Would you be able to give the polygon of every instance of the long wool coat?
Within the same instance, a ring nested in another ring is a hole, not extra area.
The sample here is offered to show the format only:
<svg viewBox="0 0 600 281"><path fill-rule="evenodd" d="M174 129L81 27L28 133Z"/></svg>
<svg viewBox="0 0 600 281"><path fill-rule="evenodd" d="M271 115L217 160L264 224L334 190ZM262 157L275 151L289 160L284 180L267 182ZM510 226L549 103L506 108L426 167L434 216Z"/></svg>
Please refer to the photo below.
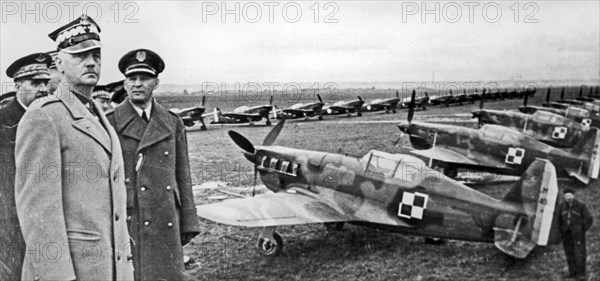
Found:
<svg viewBox="0 0 600 281"><path fill-rule="evenodd" d="M14 99L4 107L0 108L0 280L19 280L21 276L22 261L24 256L25 249L25 245L19 225L16 209L14 191L15 167L15 157L14 152L17 127L18 123L26 110Z"/></svg>
<svg viewBox="0 0 600 281"><path fill-rule="evenodd" d="M185 127L178 116L155 102L153 104L150 120L147 124L137 113L128 99L106 115L109 121L115 128L122 144L126 175L128 224L130 233L133 239L133 254L135 280L185 280L183 255L180 235L184 233L198 234L200 230L192 193Z"/></svg>
<svg viewBox="0 0 600 281"><path fill-rule="evenodd" d="M22 276L23 280L133 280L133 267L131 261L130 243L126 222L126 197L122 154L117 135L101 112L97 120L73 94L65 94L60 97L50 96L37 100L29 106L18 127L16 141L16 164L17 168L15 190L17 212L27 249L24 261Z"/></svg>

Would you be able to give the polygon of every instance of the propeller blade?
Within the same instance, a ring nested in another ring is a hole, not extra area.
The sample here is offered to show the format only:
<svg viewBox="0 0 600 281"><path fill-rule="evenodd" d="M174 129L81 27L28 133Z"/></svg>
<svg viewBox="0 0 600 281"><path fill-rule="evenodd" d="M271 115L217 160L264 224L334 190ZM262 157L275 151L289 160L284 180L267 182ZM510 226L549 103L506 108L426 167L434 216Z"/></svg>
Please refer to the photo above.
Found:
<svg viewBox="0 0 600 281"><path fill-rule="evenodd" d="M399 100L400 98L399 93L396 89L396 96Z"/></svg>
<svg viewBox="0 0 600 281"><path fill-rule="evenodd" d="M258 171L256 163L255 162L254 168L253 185L252 193L252 197L254 197L256 192L255 191L256 184L257 180Z"/></svg>
<svg viewBox="0 0 600 281"><path fill-rule="evenodd" d="M593 87L590 87L589 94L587 95L591 97L592 95Z"/></svg>
<svg viewBox="0 0 600 281"><path fill-rule="evenodd" d="M549 103L550 100L551 88L548 88L546 98L546 103Z"/></svg>
<svg viewBox="0 0 600 281"><path fill-rule="evenodd" d="M271 105L273 104L273 96L272 95L270 96L269 105Z"/></svg>
<svg viewBox="0 0 600 281"><path fill-rule="evenodd" d="M482 110L484 106L485 94L485 88L484 91L480 100L479 109Z"/></svg>
<svg viewBox="0 0 600 281"><path fill-rule="evenodd" d="M581 86L580 89L579 93L579 97L582 97L583 93L583 86Z"/></svg>
<svg viewBox="0 0 600 281"><path fill-rule="evenodd" d="M264 146L268 146L272 145L280 133L285 123L285 118L284 118L271 130L265 139L262 144Z"/></svg>
<svg viewBox="0 0 600 281"><path fill-rule="evenodd" d="M560 99L563 100L564 100L565 88L563 87L560 94ZM581 91L580 94L581 96Z"/></svg>
<svg viewBox="0 0 600 281"><path fill-rule="evenodd" d="M234 131L229 131L228 133L231 139L241 148L245 151L249 153L254 154L256 151L254 147L250 141L246 138L240 134Z"/></svg>
<svg viewBox="0 0 600 281"><path fill-rule="evenodd" d="M411 97L411 99L409 104L409 108L408 115L407 119L409 123L412 121L414 113L415 107L416 90L413 90Z"/></svg>
<svg viewBox="0 0 600 281"><path fill-rule="evenodd" d="M363 101L363 99L359 96L358 95L358 100L361 101Z"/></svg>
<svg viewBox="0 0 600 281"><path fill-rule="evenodd" d="M524 95L523 100L523 106L527 106L527 103L529 94L527 91Z"/></svg>
<svg viewBox="0 0 600 281"><path fill-rule="evenodd" d="M320 103L324 103L320 95L318 94L317 93L317 97Z"/></svg>
<svg viewBox="0 0 600 281"><path fill-rule="evenodd" d="M206 97L205 94L202 98L202 100L201 104L204 108L205 105Z"/></svg>

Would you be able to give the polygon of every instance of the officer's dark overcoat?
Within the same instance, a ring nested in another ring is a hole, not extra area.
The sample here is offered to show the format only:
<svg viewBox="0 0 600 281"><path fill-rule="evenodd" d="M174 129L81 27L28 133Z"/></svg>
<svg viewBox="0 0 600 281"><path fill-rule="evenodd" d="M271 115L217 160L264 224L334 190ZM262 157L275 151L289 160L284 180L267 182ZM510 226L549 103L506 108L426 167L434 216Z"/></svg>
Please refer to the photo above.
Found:
<svg viewBox="0 0 600 281"><path fill-rule="evenodd" d="M180 233L200 233L193 197L185 128L179 117L154 101L149 124L141 118L127 99L106 116L117 132L122 146L125 166L129 232L133 239L134 273L136 280L185 280Z"/></svg>
<svg viewBox="0 0 600 281"><path fill-rule="evenodd" d="M14 190L15 168L15 154L14 156L16 133L18 123L26 111L15 98L4 107L0 108L0 250L0 280L19 280L21 277L21 271L25 248L25 244L20 229L15 204Z"/></svg>

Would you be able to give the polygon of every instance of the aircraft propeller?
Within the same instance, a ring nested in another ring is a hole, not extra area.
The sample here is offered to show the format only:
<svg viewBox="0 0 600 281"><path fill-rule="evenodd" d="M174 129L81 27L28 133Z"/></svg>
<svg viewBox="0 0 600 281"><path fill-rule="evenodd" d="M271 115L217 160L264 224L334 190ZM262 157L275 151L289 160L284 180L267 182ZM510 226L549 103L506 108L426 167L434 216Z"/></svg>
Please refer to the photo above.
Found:
<svg viewBox="0 0 600 281"><path fill-rule="evenodd" d="M582 97L583 93L583 86L581 86L580 89L579 93L579 97ZM564 87L563 88L564 90Z"/></svg>
<svg viewBox="0 0 600 281"><path fill-rule="evenodd" d="M549 103L550 99L551 89L550 86L547 91L546 98L546 103Z"/></svg>
<svg viewBox="0 0 600 281"><path fill-rule="evenodd" d="M410 128L412 120L413 120L415 108L416 91L417 90L413 89L410 102L409 101L408 108L408 114L407 118L408 124L404 125L403 123L398 126L400 126L400 130L409 135L410 137ZM394 143L394 147L395 146L400 142L401 138L400 136ZM427 95L426 91L424 95Z"/></svg>
<svg viewBox="0 0 600 281"><path fill-rule="evenodd" d="M563 86L560 94L560 100L564 100L565 89ZM581 92L580 90L580 94L581 96Z"/></svg>
<svg viewBox="0 0 600 281"><path fill-rule="evenodd" d="M256 195L255 194L255 190L258 173L256 157L256 150L253 144L245 137L238 133L234 131L229 131L228 134L233 141L241 148L245 151L244 155L247 159L251 160L254 164L254 170L253 187L252 196ZM273 144L276 139L279 135L285 123L285 117L271 130L263 142L261 146L269 146Z"/></svg>

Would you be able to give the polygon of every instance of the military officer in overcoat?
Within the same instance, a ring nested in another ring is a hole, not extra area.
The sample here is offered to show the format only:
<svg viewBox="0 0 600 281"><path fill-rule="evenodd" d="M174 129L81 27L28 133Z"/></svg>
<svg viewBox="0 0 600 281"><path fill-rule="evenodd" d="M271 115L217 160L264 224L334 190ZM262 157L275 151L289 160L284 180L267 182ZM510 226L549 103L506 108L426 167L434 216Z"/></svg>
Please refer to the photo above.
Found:
<svg viewBox="0 0 600 281"><path fill-rule="evenodd" d="M48 70L52 59L47 53L35 53L19 59L11 64L6 71L7 76L14 80L16 89L15 98L4 107L0 108L0 250L0 280L20 280L22 264L25 251L25 243L22 236L17 215L14 192L15 180L15 157L14 153L17 127L28 106L36 99L47 95L48 90L47 85L51 77Z"/></svg>
<svg viewBox="0 0 600 281"><path fill-rule="evenodd" d="M99 28L93 19L83 16L51 33L49 37L55 41L59 52L56 59L57 70L61 73L63 85L69 86L60 92L37 100L29 106L18 126L15 151L17 171L15 179L15 192L17 212L26 247L21 280L133 280L133 272L129 238L126 222L126 197L122 153L117 135L100 109L90 99L92 89L99 79L101 63Z"/></svg>
<svg viewBox="0 0 600 281"><path fill-rule="evenodd" d="M120 70L126 77L124 85L128 97L107 116L109 121L115 128L121 142L125 164L128 215L127 219L130 233L133 239L133 257L136 280L185 280L182 247L200 232L192 191L185 126L180 118L155 101L152 95L159 83L158 74L164 70L165 65L162 59L155 52L145 49L138 49L127 53L120 60L118 65Z"/></svg>
<svg viewBox="0 0 600 281"><path fill-rule="evenodd" d="M593 219L586 206L582 203L574 199L574 190L570 189L564 189L564 201L559 205L560 227L562 234L563 246L568 264L569 272L568 277L585 280L586 272L586 259L587 255L586 242L586 233L593 223Z"/></svg>

